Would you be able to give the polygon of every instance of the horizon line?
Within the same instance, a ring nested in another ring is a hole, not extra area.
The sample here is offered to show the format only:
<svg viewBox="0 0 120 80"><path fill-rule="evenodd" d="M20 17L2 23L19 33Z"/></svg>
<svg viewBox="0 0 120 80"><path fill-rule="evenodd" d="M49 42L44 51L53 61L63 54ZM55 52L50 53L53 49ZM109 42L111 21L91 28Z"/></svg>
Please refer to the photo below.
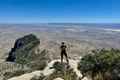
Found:
<svg viewBox="0 0 120 80"><path fill-rule="evenodd" d="M0 24L120 24L120 22L0 22Z"/></svg>

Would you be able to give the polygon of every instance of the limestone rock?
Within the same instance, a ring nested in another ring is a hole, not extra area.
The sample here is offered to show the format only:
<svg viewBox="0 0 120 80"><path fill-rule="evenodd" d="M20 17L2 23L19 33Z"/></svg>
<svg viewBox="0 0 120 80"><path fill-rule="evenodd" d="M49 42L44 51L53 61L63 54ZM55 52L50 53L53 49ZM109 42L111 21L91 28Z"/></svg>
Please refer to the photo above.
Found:
<svg viewBox="0 0 120 80"><path fill-rule="evenodd" d="M56 79L52 79L55 80L65 80L61 78L54 78Z"/></svg>

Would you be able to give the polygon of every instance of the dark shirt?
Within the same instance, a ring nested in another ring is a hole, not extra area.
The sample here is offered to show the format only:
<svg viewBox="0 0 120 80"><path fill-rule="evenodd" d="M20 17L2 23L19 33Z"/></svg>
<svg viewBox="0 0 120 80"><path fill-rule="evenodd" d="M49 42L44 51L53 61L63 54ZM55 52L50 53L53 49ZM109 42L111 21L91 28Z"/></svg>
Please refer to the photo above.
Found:
<svg viewBox="0 0 120 80"><path fill-rule="evenodd" d="M61 45L61 51L66 51L66 47L67 49L66 45Z"/></svg>

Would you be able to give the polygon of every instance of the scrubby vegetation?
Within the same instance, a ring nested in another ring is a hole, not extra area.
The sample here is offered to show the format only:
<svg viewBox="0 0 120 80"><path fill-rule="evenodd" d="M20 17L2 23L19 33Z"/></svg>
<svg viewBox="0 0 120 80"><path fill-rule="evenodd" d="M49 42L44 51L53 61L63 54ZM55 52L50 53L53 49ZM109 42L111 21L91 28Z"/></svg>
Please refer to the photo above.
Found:
<svg viewBox="0 0 120 80"><path fill-rule="evenodd" d="M36 70L43 70L47 65L49 61L51 61L50 57L47 50L43 49L45 50L43 50L39 53L35 54L35 53L31 55L31 61L28 65L33 71Z"/></svg>
<svg viewBox="0 0 120 80"><path fill-rule="evenodd" d="M120 80L120 50L116 49L112 49L108 50L106 49L102 49L100 50L95 50L91 51L93 52L93 54L89 54L83 57L80 62L79 65L78 69L81 71L84 76L88 76L92 78L92 80Z"/></svg>
<svg viewBox="0 0 120 80"><path fill-rule="evenodd" d="M18 42L22 42L22 44L20 45L23 45L18 47L20 48L17 48L15 52L16 56L16 62L24 65L25 64L26 64L30 63L33 59L34 56L36 56L35 53L35 48L37 48L37 46L38 46L40 42L39 43L39 39L37 39L37 37L35 35L31 34L26 36L25 36L22 38L18 39ZM20 44L16 44L14 45L18 45Z"/></svg>
<svg viewBox="0 0 120 80"><path fill-rule="evenodd" d="M0 63L0 76L0 80L2 80L5 79L3 80L8 80L6 79L10 78L14 76L18 76L28 72L32 72L31 71L27 66L23 66L20 64L13 63L9 62L6 63L5 61L4 63ZM2 79L1 78L4 78Z"/></svg>
<svg viewBox="0 0 120 80"><path fill-rule="evenodd" d="M55 71L51 74L47 76L45 76L41 74L42 75L38 77L38 76L33 77L31 80L53 80L57 78L60 78L66 80L78 80L77 77L76 73L74 72L72 68L67 68L67 65L65 63L61 64L60 62L55 62L53 66L52 68L51 66L51 69L55 69Z"/></svg>
<svg viewBox="0 0 120 80"><path fill-rule="evenodd" d="M53 67L55 70L56 71L45 79L46 80L52 80L59 77L65 80L77 80L77 76L75 72L74 72L72 68L67 68L67 66L64 62L64 64L62 64L59 62L55 62L53 66Z"/></svg>

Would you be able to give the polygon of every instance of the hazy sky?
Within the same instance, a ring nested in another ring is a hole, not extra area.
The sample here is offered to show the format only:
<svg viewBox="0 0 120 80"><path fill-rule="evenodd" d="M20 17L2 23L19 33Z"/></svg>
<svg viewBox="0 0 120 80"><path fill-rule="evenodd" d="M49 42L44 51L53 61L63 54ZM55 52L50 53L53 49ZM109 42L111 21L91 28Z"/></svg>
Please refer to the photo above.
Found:
<svg viewBox="0 0 120 80"><path fill-rule="evenodd" d="M107 23L109 22L116 23L120 22L120 0L0 0L0 23L32 23L39 23L60 22L89 22L96 23L94 22Z"/></svg>

